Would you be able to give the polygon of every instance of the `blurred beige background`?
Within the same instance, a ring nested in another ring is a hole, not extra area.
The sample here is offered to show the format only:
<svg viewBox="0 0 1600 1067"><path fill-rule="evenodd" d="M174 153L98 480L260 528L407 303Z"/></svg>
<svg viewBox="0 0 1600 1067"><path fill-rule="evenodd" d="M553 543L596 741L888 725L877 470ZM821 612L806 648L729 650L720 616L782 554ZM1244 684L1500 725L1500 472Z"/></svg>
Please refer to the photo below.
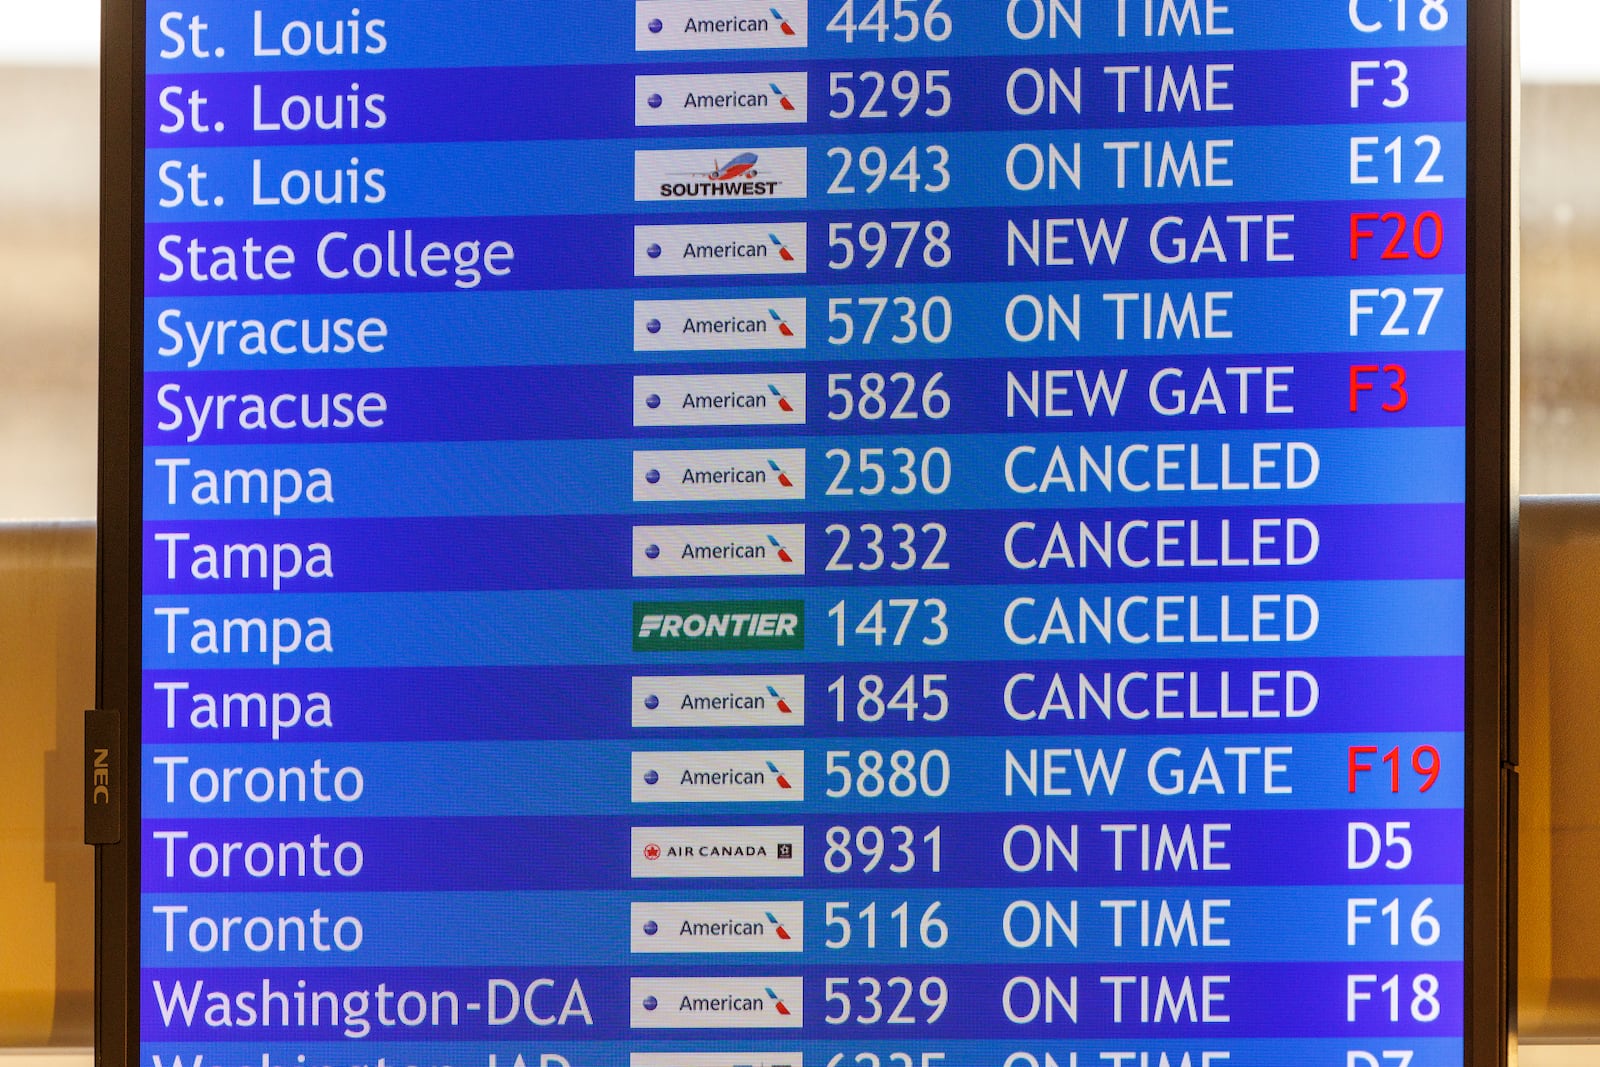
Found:
<svg viewBox="0 0 1600 1067"><path fill-rule="evenodd" d="M77 67L30 69L0 66L0 261L0 519L92 518L95 505L97 297L98 75L94 69Z"/></svg>

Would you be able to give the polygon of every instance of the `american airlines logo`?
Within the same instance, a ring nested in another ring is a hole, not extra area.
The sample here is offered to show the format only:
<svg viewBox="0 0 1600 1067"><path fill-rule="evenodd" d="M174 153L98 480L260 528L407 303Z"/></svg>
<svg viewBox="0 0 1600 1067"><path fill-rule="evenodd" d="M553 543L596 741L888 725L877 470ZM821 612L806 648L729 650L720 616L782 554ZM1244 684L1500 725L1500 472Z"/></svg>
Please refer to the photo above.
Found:
<svg viewBox="0 0 1600 1067"><path fill-rule="evenodd" d="M784 0L776 4L769 0L638 0L636 5L635 46L637 51L657 52L750 49L806 48L809 40L809 5L801 0Z"/></svg>
<svg viewBox="0 0 1600 1067"><path fill-rule="evenodd" d="M803 1024L803 982L799 977L677 977L669 978L632 978L630 1024L635 1029L801 1028Z"/></svg>
<svg viewBox="0 0 1600 1067"><path fill-rule="evenodd" d="M675 75L640 75L635 78L635 122L642 127L782 124L799 126L808 120L809 77L805 71L761 73L726 73Z"/></svg>

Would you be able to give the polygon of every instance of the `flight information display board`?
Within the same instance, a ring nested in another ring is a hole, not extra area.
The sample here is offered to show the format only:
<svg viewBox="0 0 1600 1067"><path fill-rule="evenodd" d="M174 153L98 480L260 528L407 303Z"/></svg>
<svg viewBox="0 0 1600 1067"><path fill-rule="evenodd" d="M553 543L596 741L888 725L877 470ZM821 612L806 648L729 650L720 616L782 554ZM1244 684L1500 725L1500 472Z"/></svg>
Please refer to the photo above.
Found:
<svg viewBox="0 0 1600 1067"><path fill-rule="evenodd" d="M127 865L130 1060L159 1067L1275 1067L1459 1067L1496 947L1471 945L1470 859L1497 828L1469 806L1473 761L1498 766L1498 737L1473 742L1469 667L1472 479L1468 3L1458 0L674 0L190 3L139 8L138 84L129 529L135 687Z"/></svg>

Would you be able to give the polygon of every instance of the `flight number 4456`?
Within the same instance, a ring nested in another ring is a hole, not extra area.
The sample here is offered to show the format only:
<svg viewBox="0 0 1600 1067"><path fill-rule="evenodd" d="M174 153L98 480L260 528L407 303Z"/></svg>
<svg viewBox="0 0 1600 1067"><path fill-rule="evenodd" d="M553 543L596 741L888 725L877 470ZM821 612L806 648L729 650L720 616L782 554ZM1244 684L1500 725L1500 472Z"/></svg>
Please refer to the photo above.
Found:
<svg viewBox="0 0 1600 1067"><path fill-rule="evenodd" d="M841 34L846 43L854 43L858 34L865 40L883 43L890 39L902 43L923 39L935 42L947 41L953 30L953 20L949 14L940 10L943 0L843 0L826 26L829 32Z"/></svg>

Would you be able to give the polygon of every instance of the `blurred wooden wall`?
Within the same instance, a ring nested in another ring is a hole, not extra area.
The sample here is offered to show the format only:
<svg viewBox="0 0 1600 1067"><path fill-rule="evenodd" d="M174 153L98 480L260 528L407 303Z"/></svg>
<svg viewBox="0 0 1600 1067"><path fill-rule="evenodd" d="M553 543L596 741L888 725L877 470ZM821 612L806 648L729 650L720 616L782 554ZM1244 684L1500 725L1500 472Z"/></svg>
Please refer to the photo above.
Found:
<svg viewBox="0 0 1600 1067"><path fill-rule="evenodd" d="M90 1045L92 1041L93 853L82 841L82 717L95 695L95 545L93 528L87 524L30 526L0 525L0 1046Z"/></svg>
<svg viewBox="0 0 1600 1067"><path fill-rule="evenodd" d="M1600 574L1600 499L1524 498L1520 534L1520 736L1519 1009L1521 1030L1527 1039L1600 1041L1600 773Z"/></svg>

